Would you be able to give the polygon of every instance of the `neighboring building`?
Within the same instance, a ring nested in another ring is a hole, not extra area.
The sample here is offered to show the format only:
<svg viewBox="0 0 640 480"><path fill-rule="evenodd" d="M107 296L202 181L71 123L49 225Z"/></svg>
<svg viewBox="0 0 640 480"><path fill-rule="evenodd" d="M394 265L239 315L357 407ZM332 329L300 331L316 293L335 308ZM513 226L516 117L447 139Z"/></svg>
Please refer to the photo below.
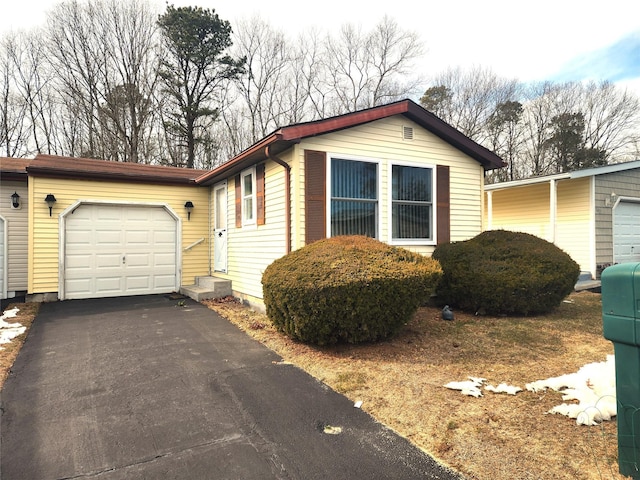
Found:
<svg viewBox="0 0 640 480"><path fill-rule="evenodd" d="M0 157L0 299L6 299L24 295L27 290L28 219L29 197L27 174L26 168L30 160Z"/></svg>
<svg viewBox="0 0 640 480"><path fill-rule="evenodd" d="M485 186L486 197L485 230L504 229L529 233L554 243L569 254L580 265L582 272L588 272L595 278L599 278L601 270L613 264L640 261L640 161L624 163L560 174L501 183Z"/></svg>
<svg viewBox="0 0 640 480"><path fill-rule="evenodd" d="M363 234L429 255L438 243L468 239L482 232L484 171L504 166L501 159L413 102L407 100L323 120L280 128L226 163L209 172L165 167L38 155L27 167L30 197L35 200L29 203L28 292L33 299L64 299L174 292L195 282L197 277L212 275L231 283L233 294L258 307L262 302L261 273L276 259L315 240L342 234ZM45 200L50 193L56 200L50 211ZM190 214L184 206L194 204Z"/></svg>

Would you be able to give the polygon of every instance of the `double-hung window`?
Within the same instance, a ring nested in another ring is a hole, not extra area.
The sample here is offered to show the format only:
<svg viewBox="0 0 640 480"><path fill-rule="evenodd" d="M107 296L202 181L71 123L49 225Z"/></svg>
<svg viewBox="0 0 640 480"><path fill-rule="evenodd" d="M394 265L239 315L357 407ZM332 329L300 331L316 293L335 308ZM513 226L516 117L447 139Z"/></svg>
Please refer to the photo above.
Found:
<svg viewBox="0 0 640 480"><path fill-rule="evenodd" d="M331 188L330 211L330 236L347 235L362 235L378 238L378 164L374 162L332 158L330 178Z"/></svg>
<svg viewBox="0 0 640 480"><path fill-rule="evenodd" d="M433 206L434 184L434 173L433 168L428 168L393 164L391 168L391 220L392 240L416 242L433 241L434 223Z"/></svg>
<svg viewBox="0 0 640 480"><path fill-rule="evenodd" d="M242 206L242 225L255 225L256 221L256 176L255 169L244 170L241 174L241 184Z"/></svg>

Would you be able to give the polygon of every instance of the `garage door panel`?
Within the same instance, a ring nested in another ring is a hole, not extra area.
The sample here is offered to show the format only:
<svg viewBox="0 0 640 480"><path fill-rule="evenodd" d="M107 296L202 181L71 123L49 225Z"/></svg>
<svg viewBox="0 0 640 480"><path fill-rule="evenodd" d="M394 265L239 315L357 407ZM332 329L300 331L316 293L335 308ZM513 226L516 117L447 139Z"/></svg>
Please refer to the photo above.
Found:
<svg viewBox="0 0 640 480"><path fill-rule="evenodd" d="M73 291L78 295L89 295L92 290L92 286L91 282L87 282L86 278L78 279L69 279L69 277L66 281L67 288Z"/></svg>
<svg viewBox="0 0 640 480"><path fill-rule="evenodd" d="M87 271L93 266L93 255L87 254L76 254L67 256L65 264L66 266L67 272L78 270Z"/></svg>
<svg viewBox="0 0 640 480"><path fill-rule="evenodd" d="M152 266L152 261L151 263L152 255L149 253L145 253L133 254L129 253L126 257L126 264L127 268L142 267L148 268Z"/></svg>
<svg viewBox="0 0 640 480"><path fill-rule="evenodd" d="M157 267L173 267L175 264L175 254L168 253L166 254L155 254L153 264Z"/></svg>
<svg viewBox="0 0 640 480"><path fill-rule="evenodd" d="M120 246L123 240L121 232L115 232L111 230L107 230L103 228L95 230L95 235L93 232L89 232L95 236L95 244L98 246L102 246L106 247L111 246ZM115 225L113 228L117 228Z"/></svg>
<svg viewBox="0 0 640 480"><path fill-rule="evenodd" d="M134 245L139 245L143 246L152 245L150 234L150 232L145 230L144 231L140 230L135 231L131 230L126 232L126 240L127 244Z"/></svg>
<svg viewBox="0 0 640 480"><path fill-rule="evenodd" d="M71 231L67 230L66 238L69 245L83 245L87 246L91 244L91 239L92 233L89 231Z"/></svg>
<svg viewBox="0 0 640 480"><path fill-rule="evenodd" d="M132 292L144 290L149 290L151 287L151 278L147 275L143 275L139 276L126 276L126 287L129 292Z"/></svg>
<svg viewBox="0 0 640 480"><path fill-rule="evenodd" d="M155 289L167 289L172 287L174 283L174 275L155 275L153 278L153 285Z"/></svg>
<svg viewBox="0 0 640 480"><path fill-rule="evenodd" d="M161 293L173 292L176 288L177 228L176 221L164 208L141 206L105 205L84 205L77 208L72 218L68 219L65 226L65 298L113 297L123 295Z"/></svg>

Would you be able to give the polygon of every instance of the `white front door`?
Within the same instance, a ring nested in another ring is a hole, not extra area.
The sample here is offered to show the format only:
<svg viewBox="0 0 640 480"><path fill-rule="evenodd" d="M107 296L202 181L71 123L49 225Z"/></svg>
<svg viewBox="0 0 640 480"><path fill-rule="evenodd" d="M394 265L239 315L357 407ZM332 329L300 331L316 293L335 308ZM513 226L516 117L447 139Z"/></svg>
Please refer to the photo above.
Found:
<svg viewBox="0 0 640 480"><path fill-rule="evenodd" d="M82 204L66 216L65 223L64 264L64 299L72 299L167 293L175 291L177 274L176 262L177 242L177 220L163 207L122 205Z"/></svg>
<svg viewBox="0 0 640 480"><path fill-rule="evenodd" d="M213 233L214 255L214 271L226 273L227 270L227 182L214 186L214 226Z"/></svg>

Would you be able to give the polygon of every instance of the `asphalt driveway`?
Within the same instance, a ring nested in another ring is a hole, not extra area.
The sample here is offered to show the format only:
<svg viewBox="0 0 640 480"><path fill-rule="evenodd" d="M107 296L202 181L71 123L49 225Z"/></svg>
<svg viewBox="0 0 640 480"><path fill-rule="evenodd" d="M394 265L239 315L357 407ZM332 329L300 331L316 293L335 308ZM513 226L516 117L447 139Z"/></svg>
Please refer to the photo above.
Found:
<svg viewBox="0 0 640 480"><path fill-rule="evenodd" d="M431 458L377 422L346 399L292 365L279 363L279 357L207 308L188 299L184 307L168 295L72 301L43 304L2 392L0 477L4 479L211 479L455 479L460 478L435 463ZM340 427L341 433L328 435L326 427Z"/></svg>

